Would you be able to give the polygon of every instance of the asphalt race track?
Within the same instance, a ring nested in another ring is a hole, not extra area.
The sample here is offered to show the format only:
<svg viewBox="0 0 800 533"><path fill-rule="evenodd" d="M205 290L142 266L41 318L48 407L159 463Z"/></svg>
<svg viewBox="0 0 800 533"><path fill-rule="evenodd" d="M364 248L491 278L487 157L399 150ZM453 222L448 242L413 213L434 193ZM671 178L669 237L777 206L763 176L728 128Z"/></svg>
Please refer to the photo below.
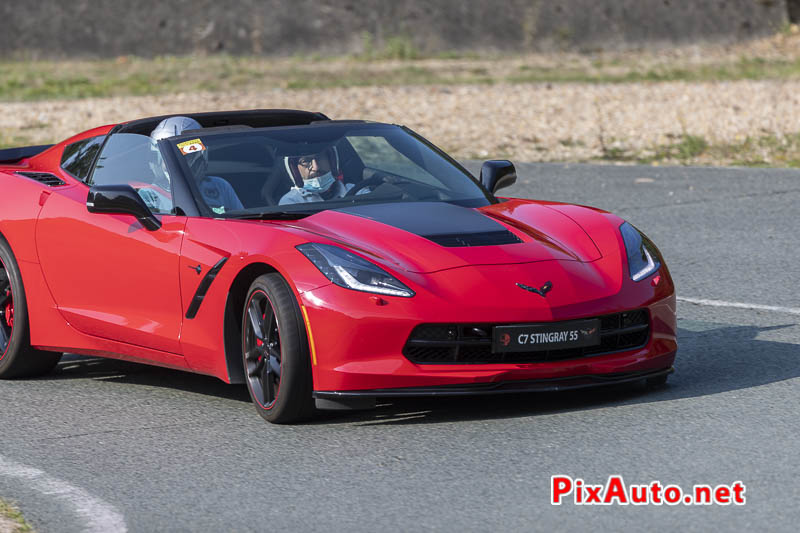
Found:
<svg viewBox="0 0 800 533"><path fill-rule="evenodd" d="M482 398L396 401L367 412L324 415L309 425L279 427L263 422L250 404L244 386L228 386L216 379L119 362L69 357L46 379L0 382L0 496L17 502L38 531L263 531L490 530L674 530L691 531L760 529L794 531L800 515L797 475L800 462L800 303L798 299L800 172L784 170L637 167L536 164L520 164L518 184L507 195L589 204L617 212L649 235L665 254L681 298L712 302L679 301L680 348L675 373L665 388L649 393L629 387L577 392ZM622 474L626 483L647 484L654 480L688 489L697 482L713 486L741 480L746 486L745 506L603 506L549 505L551 475L566 474L590 484L604 484L610 474Z"/></svg>

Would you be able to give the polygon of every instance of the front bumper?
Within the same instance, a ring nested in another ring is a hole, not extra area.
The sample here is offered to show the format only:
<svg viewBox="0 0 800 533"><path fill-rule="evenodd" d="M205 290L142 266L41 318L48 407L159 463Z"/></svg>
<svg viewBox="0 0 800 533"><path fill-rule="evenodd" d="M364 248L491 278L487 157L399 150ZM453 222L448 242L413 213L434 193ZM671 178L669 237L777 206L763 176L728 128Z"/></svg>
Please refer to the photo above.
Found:
<svg viewBox="0 0 800 533"><path fill-rule="evenodd" d="M550 300L525 299L538 305L509 305L507 299L495 298L489 294L471 304L454 305L422 290L413 298L377 298L373 295L330 285L302 293L300 300L307 314L312 343L312 370L315 398L330 400L343 397L411 396L471 394L576 388L641 379L649 373L663 373L672 367L677 349L675 296L671 280L663 274L665 281L655 288L648 283L632 284L612 296L574 304L548 307ZM414 364L401 353L413 329L420 324L441 322L505 324L558 321L597 316L636 308L647 308L650 316L650 337L645 345L631 350L571 359L528 363L449 364Z"/></svg>

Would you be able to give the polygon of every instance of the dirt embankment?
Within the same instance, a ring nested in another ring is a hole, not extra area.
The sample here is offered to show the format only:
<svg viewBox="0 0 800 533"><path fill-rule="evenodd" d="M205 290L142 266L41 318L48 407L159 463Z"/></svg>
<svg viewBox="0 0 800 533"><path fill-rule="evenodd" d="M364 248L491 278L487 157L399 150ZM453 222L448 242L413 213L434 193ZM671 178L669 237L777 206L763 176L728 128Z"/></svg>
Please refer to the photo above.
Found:
<svg viewBox="0 0 800 533"><path fill-rule="evenodd" d="M355 67L376 86L297 89L268 83L271 78L300 68L293 60L253 66L252 79L213 91L188 90L172 94L21 102L0 102L0 146L50 143L95 126L154 115L231 109L292 108L320 111L333 118L357 118L406 124L459 158L510 158L522 161L621 161L800 166L800 28L792 26L790 31L760 40L729 46L684 47L658 52L589 55L573 54L542 54L493 59L394 61L303 61L304 79L341 76ZM216 70L195 56L184 63L177 58L158 68L180 69L168 76L179 87L201 87L207 80L200 75ZM435 72L443 82L417 85L381 85L391 78L388 73L404 70ZM581 82L573 83L555 82L566 73L590 80L621 79L634 75L647 81L651 72L673 80L630 83ZM461 82L477 72L489 80L509 80L521 73L551 77L539 82ZM122 60L98 67L117 74L131 65ZM66 63L53 66L81 72L96 64ZM150 62L135 67L145 73ZM713 81L721 74L731 81Z"/></svg>
<svg viewBox="0 0 800 533"><path fill-rule="evenodd" d="M687 135L702 137L708 144L735 144L755 135L780 136L800 131L800 81L739 81L699 83L677 82L650 84L519 84L459 86L376 87L313 90L258 90L67 101L0 103L4 131L16 131L29 143L50 142L94 126L158 114L235 109L264 108L295 108L321 111L333 118L358 118L406 124L459 158L511 158L523 161L557 160L574 161L601 159L625 151L645 156L660 146L674 144Z"/></svg>

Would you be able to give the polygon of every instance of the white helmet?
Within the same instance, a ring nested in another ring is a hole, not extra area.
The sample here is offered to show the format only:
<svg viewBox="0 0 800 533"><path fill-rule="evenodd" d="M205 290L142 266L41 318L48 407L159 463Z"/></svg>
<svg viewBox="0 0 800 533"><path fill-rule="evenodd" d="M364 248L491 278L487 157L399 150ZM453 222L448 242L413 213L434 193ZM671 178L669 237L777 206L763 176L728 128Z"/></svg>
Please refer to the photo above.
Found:
<svg viewBox="0 0 800 533"><path fill-rule="evenodd" d="M334 178L342 181L342 173L339 167L339 157L337 148L333 145L320 149L318 148L308 153L303 153L296 155L284 156L284 164L287 172L292 179L294 186L301 188L304 186L304 181L299 172L298 167L299 161L305 157L318 157L324 154L330 166L330 170Z"/></svg>
<svg viewBox="0 0 800 533"><path fill-rule="evenodd" d="M189 117L181 116L174 116L162 120L154 129L150 135L154 142L163 139L175 136L180 135L186 130L202 129L202 127L197 121ZM208 158L207 151L203 151L186 156L188 165L197 179L205 177L208 165Z"/></svg>
<svg viewBox="0 0 800 533"><path fill-rule="evenodd" d="M166 138L179 135L185 130L201 129L202 127L197 121L191 118L183 116L175 116L162 120L154 129L149 136L156 141Z"/></svg>

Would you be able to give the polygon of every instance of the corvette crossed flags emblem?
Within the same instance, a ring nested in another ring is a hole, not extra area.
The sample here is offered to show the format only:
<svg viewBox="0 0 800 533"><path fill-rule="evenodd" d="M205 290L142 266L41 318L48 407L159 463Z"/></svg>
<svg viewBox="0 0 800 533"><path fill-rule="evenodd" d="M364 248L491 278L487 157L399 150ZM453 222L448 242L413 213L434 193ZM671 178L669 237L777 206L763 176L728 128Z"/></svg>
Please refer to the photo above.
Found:
<svg viewBox="0 0 800 533"><path fill-rule="evenodd" d="M542 287L538 288L528 286L521 283L516 283L517 286L525 290L538 294L543 297L545 297L547 293L552 289L553 285L551 281L547 281Z"/></svg>

